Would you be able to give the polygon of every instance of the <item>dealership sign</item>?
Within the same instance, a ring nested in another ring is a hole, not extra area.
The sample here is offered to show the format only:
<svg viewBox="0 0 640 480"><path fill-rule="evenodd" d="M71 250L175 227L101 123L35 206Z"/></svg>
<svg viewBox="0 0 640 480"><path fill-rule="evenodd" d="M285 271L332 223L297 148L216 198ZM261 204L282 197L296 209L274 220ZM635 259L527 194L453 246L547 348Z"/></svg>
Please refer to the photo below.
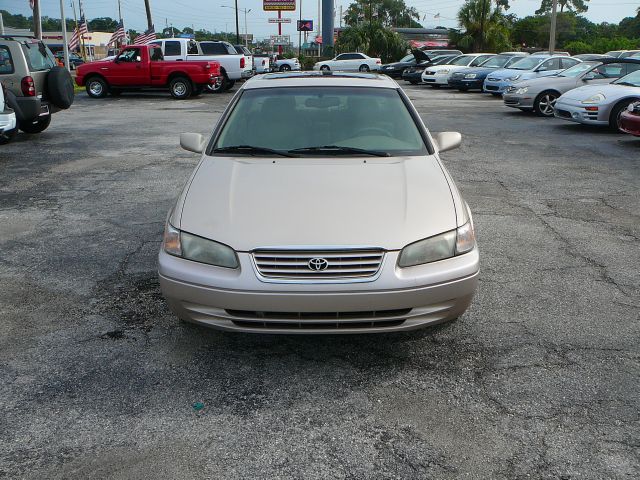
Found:
<svg viewBox="0 0 640 480"><path fill-rule="evenodd" d="M270 39L271 44L276 45L276 46L281 45L285 46L290 44L291 43L289 35L272 35L271 34Z"/></svg>
<svg viewBox="0 0 640 480"><path fill-rule="evenodd" d="M296 0L263 0L263 11L296 11Z"/></svg>
<svg viewBox="0 0 640 480"><path fill-rule="evenodd" d="M274 24L281 23L291 23L291 19L289 18L269 18L268 21L268 23L276 23Z"/></svg>
<svg viewBox="0 0 640 480"><path fill-rule="evenodd" d="M297 23L297 31L300 31L309 32L313 31L313 20L298 20Z"/></svg>

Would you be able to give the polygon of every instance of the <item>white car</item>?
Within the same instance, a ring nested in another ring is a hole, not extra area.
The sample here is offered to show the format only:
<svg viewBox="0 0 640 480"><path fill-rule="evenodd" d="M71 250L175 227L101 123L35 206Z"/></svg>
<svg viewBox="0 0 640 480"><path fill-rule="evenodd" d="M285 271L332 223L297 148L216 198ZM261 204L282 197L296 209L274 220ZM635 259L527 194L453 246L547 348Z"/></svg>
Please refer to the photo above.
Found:
<svg viewBox="0 0 640 480"><path fill-rule="evenodd" d="M423 82L434 87L447 86L449 77L456 71L469 67L477 67L496 54L488 53L477 53L475 54L467 54L461 55L453 59L449 64L443 65L439 65L426 68L421 77Z"/></svg>
<svg viewBox="0 0 640 480"><path fill-rule="evenodd" d="M330 60L318 62L313 66L314 70L331 71L359 71L363 72L380 70L382 62L380 58L373 58L361 53L343 53Z"/></svg>
<svg viewBox="0 0 640 480"><path fill-rule="evenodd" d="M279 71L283 72L288 71L301 71L301 66L297 58L293 58L291 59L275 59L273 67L274 71Z"/></svg>
<svg viewBox="0 0 640 480"><path fill-rule="evenodd" d="M6 105L3 88L0 84L0 144L5 144L12 140L15 136L18 130L15 112Z"/></svg>

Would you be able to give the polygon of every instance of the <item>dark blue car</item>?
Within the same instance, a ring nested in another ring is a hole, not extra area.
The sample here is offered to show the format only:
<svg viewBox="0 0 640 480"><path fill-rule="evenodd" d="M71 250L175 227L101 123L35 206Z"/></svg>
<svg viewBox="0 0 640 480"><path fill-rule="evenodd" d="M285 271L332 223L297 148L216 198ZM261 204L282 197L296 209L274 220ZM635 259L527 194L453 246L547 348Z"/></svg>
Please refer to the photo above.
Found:
<svg viewBox="0 0 640 480"><path fill-rule="evenodd" d="M475 89L482 91L484 81L488 74L496 69L507 68L513 63L519 60L528 54L523 53L521 54L500 54L492 57L478 67L471 67L460 70L452 74L448 80L448 84L453 88L464 91Z"/></svg>

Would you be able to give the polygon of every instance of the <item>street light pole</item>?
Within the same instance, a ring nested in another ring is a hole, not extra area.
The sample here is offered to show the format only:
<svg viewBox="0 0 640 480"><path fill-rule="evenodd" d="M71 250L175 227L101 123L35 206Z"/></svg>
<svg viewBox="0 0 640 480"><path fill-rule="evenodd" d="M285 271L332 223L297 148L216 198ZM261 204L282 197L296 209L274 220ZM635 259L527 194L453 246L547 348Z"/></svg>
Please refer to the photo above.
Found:
<svg viewBox="0 0 640 480"><path fill-rule="evenodd" d="M245 47L248 47L248 40L247 21L247 13L251 11L251 9L248 9L248 11L245 7L244 11L245 27Z"/></svg>
<svg viewBox="0 0 640 480"><path fill-rule="evenodd" d="M556 36L556 31L557 9L557 0L553 0L552 7L552 11L550 31L549 52L551 54L553 54L555 50Z"/></svg>
<svg viewBox="0 0 640 480"><path fill-rule="evenodd" d="M235 0L235 12L236 32L236 44L240 44L239 29L238 9L238 0Z"/></svg>

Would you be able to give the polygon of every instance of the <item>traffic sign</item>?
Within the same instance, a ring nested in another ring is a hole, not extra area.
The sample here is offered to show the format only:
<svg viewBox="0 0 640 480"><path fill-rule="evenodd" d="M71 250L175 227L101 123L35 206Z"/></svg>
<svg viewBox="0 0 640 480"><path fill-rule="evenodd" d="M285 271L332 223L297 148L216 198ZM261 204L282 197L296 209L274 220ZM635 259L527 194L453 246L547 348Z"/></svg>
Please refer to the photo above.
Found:
<svg viewBox="0 0 640 480"><path fill-rule="evenodd" d="M313 20L298 20L297 23L297 31L299 31L308 32L313 31Z"/></svg>

